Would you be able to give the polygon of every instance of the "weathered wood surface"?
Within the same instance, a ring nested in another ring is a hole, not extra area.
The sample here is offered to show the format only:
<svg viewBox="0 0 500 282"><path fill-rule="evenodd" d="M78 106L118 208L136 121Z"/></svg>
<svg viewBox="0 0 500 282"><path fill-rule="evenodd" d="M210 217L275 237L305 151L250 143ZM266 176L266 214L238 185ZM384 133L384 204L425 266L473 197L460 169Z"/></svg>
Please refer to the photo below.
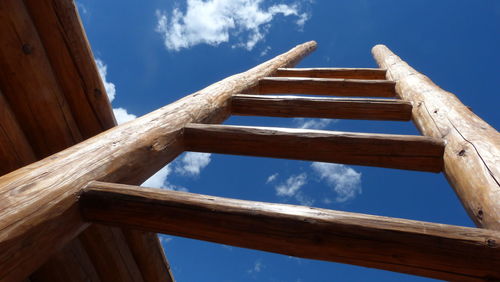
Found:
<svg viewBox="0 0 500 282"><path fill-rule="evenodd" d="M67 103L55 77L43 45L23 1L13 0L1 0L0 5L0 81L3 93L38 158L44 157L68 147L82 139ZM48 150L44 143L52 143L52 150Z"/></svg>
<svg viewBox="0 0 500 282"><path fill-rule="evenodd" d="M136 184L140 184L183 151L183 139L181 135L183 127L189 122L222 122L229 114L228 103L231 96L257 84L259 78L271 75L278 67L292 66L315 48L316 42L309 42L298 46L289 51L246 72L232 76L140 118L116 127L38 162L32 164L0 177L0 280L9 281L19 281L34 270L48 257L87 227L74 209L78 190L91 180L97 180Z"/></svg>
<svg viewBox="0 0 500 282"><path fill-rule="evenodd" d="M374 68L281 68L272 76L279 77L299 77L322 78L333 78L356 79L365 79L386 80L386 70L382 69Z"/></svg>
<svg viewBox="0 0 500 282"><path fill-rule="evenodd" d="M26 0L24 1L39 34L50 63L67 102L83 137L88 138L114 126L116 123L100 77L88 42L77 12L74 1L64 0Z"/></svg>
<svg viewBox="0 0 500 282"><path fill-rule="evenodd" d="M394 168L401 169L440 172L442 168L442 157L444 149L444 143L439 139L420 136L357 133L317 130L285 128L195 124L188 124L184 129L185 149L191 151L280 158L327 162Z"/></svg>
<svg viewBox="0 0 500 282"><path fill-rule="evenodd" d="M395 82L384 80L368 80L348 79L312 78L290 77L267 77L260 80L257 88L253 90L258 94L303 94L318 95L341 96L366 97L392 97L396 96L395 87Z"/></svg>
<svg viewBox="0 0 500 282"><path fill-rule="evenodd" d="M36 160L35 154L30 146L24 133L19 125L15 116L12 112L8 103L5 99L1 91L0 92L0 167L0 176L6 173L30 163Z"/></svg>
<svg viewBox="0 0 500 282"><path fill-rule="evenodd" d="M123 227L136 228L230 245L279 253L293 256L353 264L455 281L500 280L500 233L495 231L352 213L307 207L247 201L156 189L142 188L118 184L94 182L85 188L80 197L80 205L83 216L86 220Z"/></svg>
<svg viewBox="0 0 500 282"><path fill-rule="evenodd" d="M397 82L396 90L401 98L413 102L413 120L418 128L424 135L444 139L447 143L444 155L444 172L448 180L457 193L470 216L478 226L491 229L500 230L500 133L464 106L456 96L440 88L428 78L415 70L384 46L378 45L371 50L380 67L388 69L387 78Z"/></svg>
<svg viewBox="0 0 500 282"><path fill-rule="evenodd" d="M275 117L298 117L321 118L352 119L379 120L383 120L406 121L411 119L412 106L410 102L393 99L371 99L349 98L306 97L296 96L275 96L249 95L239 94L232 97L231 102L232 115L270 116Z"/></svg>

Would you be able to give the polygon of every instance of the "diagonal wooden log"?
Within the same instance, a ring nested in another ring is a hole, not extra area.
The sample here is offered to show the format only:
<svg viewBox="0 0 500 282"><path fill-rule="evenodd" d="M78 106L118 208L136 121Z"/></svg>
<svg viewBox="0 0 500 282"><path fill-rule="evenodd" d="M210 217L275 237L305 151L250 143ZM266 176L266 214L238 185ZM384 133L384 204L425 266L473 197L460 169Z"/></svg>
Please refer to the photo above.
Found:
<svg viewBox="0 0 500 282"><path fill-rule="evenodd" d="M0 177L0 281L16 281L21 280L35 269L56 250L72 239L89 225L81 220L79 212L76 208L76 199L78 191L91 180L96 180L138 184L142 182L183 151L182 129L189 122L220 122L227 118L230 113L228 105L231 96L257 84L260 78L271 75L277 68L291 66L316 48L316 42L308 42L243 73L232 76L142 117L114 128L42 160Z"/></svg>
<svg viewBox="0 0 500 282"><path fill-rule="evenodd" d="M466 210L477 226L491 229L500 230L500 133L472 112L454 95L442 89L432 82L429 78L418 72L383 45L378 45L373 48L372 52L379 66L387 69L387 79L397 82L396 91L402 99L413 103L412 119L423 135L441 138L447 142L444 157L444 172L448 180L458 195Z"/></svg>
<svg viewBox="0 0 500 282"><path fill-rule="evenodd" d="M353 213L316 208L231 199L204 195L138 187L118 184L92 182L84 189L80 201L83 216L86 220L123 227L135 228L243 247L307 258L347 263L455 281L491 281L500 279L500 233L495 231Z"/></svg>

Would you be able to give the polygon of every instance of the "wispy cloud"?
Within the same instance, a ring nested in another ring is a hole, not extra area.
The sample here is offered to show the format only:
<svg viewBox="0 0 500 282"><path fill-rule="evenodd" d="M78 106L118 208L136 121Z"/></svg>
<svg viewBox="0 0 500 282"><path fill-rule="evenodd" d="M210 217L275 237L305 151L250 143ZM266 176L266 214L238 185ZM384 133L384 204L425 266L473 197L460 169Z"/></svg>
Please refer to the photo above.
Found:
<svg viewBox="0 0 500 282"><path fill-rule="evenodd" d="M296 118L295 117L294 122L295 123L297 128L306 129L323 129L327 127L332 124L336 123L339 120L331 119L312 119L300 118Z"/></svg>
<svg viewBox="0 0 500 282"><path fill-rule="evenodd" d="M275 173L271 175L266 179L266 184L273 182L276 180L279 174L280 173Z"/></svg>
<svg viewBox="0 0 500 282"><path fill-rule="evenodd" d="M187 5L185 13L176 7L170 14L164 11L156 10L157 21L156 31L163 35L166 49L178 51L183 48L188 48L202 43L216 46L225 42L229 42L231 38L237 38L234 47L241 47L251 51L257 43L264 40L269 31L273 19L278 15L294 17L297 26L300 30L311 16L302 11L298 3L288 5L284 4L272 5L266 8L262 7L263 0L187 0Z"/></svg>
<svg viewBox="0 0 500 282"><path fill-rule="evenodd" d="M306 173L302 173L302 174L290 176L285 182L275 187L276 193L279 196L285 196L290 197L295 196L300 189L301 188L307 183L307 175Z"/></svg>
<svg viewBox="0 0 500 282"><path fill-rule="evenodd" d="M193 176L197 176L200 174L201 170L205 168L209 164L211 160L211 154L207 153L187 152L181 159L176 162L176 166L175 171L182 175Z"/></svg>
<svg viewBox="0 0 500 282"><path fill-rule="evenodd" d="M361 173L357 172L353 169L347 166L339 164L324 163L318 162L314 162L311 166L314 171L319 175L320 179L326 181L327 184L330 185L337 195L336 200L338 202L345 202L353 199L357 196L362 193L361 184Z"/></svg>
<svg viewBox="0 0 500 282"><path fill-rule="evenodd" d="M265 266L260 259L258 260L256 260L253 265L247 272L252 274L261 272Z"/></svg>

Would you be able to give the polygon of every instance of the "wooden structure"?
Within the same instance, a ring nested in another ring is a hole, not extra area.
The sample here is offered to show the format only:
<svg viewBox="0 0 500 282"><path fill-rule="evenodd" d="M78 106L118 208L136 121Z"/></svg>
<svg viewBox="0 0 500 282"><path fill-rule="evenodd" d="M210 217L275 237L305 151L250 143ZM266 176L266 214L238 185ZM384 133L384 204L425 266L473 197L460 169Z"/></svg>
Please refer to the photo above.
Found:
<svg viewBox="0 0 500 282"><path fill-rule="evenodd" d="M317 47L315 42L305 43L250 70L230 77L131 122L117 126L72 0L1 0L0 5L0 143L0 204L0 281L173 281L168 264L154 232L158 232L301 257L347 263L449 280L500 280L500 134L465 107L455 96L442 90L383 46L374 46L373 53L381 69L304 69L290 68ZM436 172L443 171L479 228L470 228L296 206L227 199L181 192L157 190L137 186L181 153L195 151L321 161ZM413 120L424 136L410 136L218 125L232 114L247 115L395 120ZM260 94L308 94L334 96L381 97L392 99L277 96Z"/></svg>

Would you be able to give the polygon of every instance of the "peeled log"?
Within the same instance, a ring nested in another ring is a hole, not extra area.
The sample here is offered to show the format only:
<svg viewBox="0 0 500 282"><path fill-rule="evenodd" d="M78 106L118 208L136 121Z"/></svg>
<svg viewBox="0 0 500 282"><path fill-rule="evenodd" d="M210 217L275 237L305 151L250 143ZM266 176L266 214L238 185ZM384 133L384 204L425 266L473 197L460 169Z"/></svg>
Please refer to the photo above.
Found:
<svg viewBox="0 0 500 282"><path fill-rule="evenodd" d="M308 42L247 71L227 78L197 92L135 120L118 126L40 161L24 167L0 177L0 280L11 281L22 280L54 252L71 240L89 225L81 220L80 213L75 209L77 194L82 187L92 180L111 181L132 184L142 183L167 163L183 152L182 127L191 122L222 122L230 113L228 107L231 96L257 84L260 78L271 75L277 68L292 66L316 48L316 42Z"/></svg>
<svg viewBox="0 0 500 282"><path fill-rule="evenodd" d="M412 119L423 135L444 139L447 143L444 155L444 172L448 180L457 193L469 215L478 226L490 229L500 230L500 133L468 109L455 95L442 89L425 76L414 69L383 45L376 45L372 51L373 55L380 67L387 69L387 78L396 82L396 91L401 98L413 103Z"/></svg>

